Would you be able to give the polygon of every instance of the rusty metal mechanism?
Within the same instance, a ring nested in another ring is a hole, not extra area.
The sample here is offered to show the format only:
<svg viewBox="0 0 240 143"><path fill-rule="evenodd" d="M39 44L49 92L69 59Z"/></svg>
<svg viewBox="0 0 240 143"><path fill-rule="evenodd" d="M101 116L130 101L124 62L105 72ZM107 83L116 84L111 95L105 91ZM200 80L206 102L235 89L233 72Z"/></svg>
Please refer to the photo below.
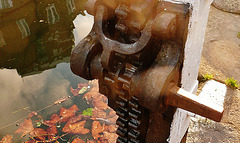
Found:
<svg viewBox="0 0 240 143"><path fill-rule="evenodd" d="M99 79L100 91L108 97L109 101L109 106L113 108L119 116L117 123L119 126L117 132L119 136L117 142L121 143L128 142L132 143L145 142L153 143L158 142L162 143L166 141L169 135L171 123L176 107L179 107L217 121L221 120L222 112L214 107L209 107L203 102L199 102L194 95L186 92L178 87L180 82L181 69L183 64L183 53L189 19L189 5L185 4L174 4L167 2L155 0L127 0L89 0L86 5L88 13L94 15L94 25L91 31L87 37L83 39L73 51L71 58L71 68L74 73L88 80L95 79Z"/></svg>

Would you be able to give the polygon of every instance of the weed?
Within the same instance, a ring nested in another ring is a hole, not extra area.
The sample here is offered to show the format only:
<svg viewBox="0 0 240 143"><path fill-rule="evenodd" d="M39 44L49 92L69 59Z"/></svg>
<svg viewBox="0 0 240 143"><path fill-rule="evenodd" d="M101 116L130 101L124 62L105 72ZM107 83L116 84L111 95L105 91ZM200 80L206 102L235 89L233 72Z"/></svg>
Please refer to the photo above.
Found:
<svg viewBox="0 0 240 143"><path fill-rule="evenodd" d="M205 81L213 79L213 75L211 74L206 74L201 76L203 77L202 81L205 82Z"/></svg>
<svg viewBox="0 0 240 143"><path fill-rule="evenodd" d="M240 38L240 32L238 32L237 37Z"/></svg>
<svg viewBox="0 0 240 143"><path fill-rule="evenodd" d="M238 89L240 86L237 82L238 82L238 81L234 79L234 77L230 78L227 78L229 79L225 80L226 85L227 85L232 88L234 89Z"/></svg>

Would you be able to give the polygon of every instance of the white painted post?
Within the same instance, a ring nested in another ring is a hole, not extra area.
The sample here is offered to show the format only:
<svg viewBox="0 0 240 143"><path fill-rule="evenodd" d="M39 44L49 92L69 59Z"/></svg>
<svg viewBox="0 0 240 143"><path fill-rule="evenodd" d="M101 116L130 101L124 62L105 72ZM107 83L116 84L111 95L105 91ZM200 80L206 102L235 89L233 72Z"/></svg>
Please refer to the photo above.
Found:
<svg viewBox="0 0 240 143"><path fill-rule="evenodd" d="M197 87L198 87L198 83L197 79L200 61L203 44L208 17L210 6L213 0L165 0L167 1L175 3L187 3L191 5L190 16L191 16L189 22L189 29L187 39L185 46L184 55L184 59L182 73L182 78L181 80L182 88L192 93L196 93ZM187 111L178 108L175 114L171 127L170 135L168 141L170 143L180 143L187 130L189 125L190 120L190 116L189 116Z"/></svg>

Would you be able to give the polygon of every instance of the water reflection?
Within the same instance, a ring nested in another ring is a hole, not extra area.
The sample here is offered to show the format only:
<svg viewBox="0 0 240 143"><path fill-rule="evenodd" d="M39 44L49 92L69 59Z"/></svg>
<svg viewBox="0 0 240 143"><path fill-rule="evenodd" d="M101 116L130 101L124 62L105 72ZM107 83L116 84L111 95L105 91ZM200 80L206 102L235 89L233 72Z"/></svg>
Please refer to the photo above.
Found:
<svg viewBox="0 0 240 143"><path fill-rule="evenodd" d="M52 103L65 95L70 95L70 86L76 86L82 79L79 78L72 74L69 68L69 58L72 48L84 37L88 34L92 26L93 18L88 15L83 17L83 6L86 0L0 0L0 84L0 127L17 120L27 115L26 111L22 110L18 112L18 107L24 108L25 107L35 111L40 109ZM12 134L18 128L15 126L10 126L0 130L0 138L7 134ZM43 116L46 116L57 111L60 107L54 107L42 112ZM69 101L64 106L72 104L73 101ZM20 142L16 140L13 142Z"/></svg>

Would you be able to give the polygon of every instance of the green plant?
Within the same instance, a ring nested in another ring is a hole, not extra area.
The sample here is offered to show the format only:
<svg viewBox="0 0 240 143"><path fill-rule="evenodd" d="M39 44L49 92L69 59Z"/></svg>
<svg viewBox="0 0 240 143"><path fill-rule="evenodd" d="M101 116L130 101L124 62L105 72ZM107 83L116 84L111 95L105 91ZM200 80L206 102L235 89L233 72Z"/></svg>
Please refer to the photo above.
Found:
<svg viewBox="0 0 240 143"><path fill-rule="evenodd" d="M237 37L240 38L240 32L238 32Z"/></svg>
<svg viewBox="0 0 240 143"><path fill-rule="evenodd" d="M205 81L213 79L213 75L211 74L206 74L201 76L203 77L202 81L205 82Z"/></svg>
<svg viewBox="0 0 240 143"><path fill-rule="evenodd" d="M226 85L227 85L232 88L234 89L238 89L240 86L237 82L238 82L238 81L234 79L234 77L230 78L227 78L229 79L225 80Z"/></svg>

